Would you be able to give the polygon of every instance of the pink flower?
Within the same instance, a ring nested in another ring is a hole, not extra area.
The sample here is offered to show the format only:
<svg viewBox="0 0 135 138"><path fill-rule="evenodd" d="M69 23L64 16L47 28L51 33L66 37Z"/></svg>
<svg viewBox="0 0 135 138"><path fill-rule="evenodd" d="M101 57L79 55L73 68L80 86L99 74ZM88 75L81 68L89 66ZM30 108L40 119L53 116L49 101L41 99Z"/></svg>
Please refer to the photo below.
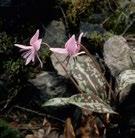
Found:
<svg viewBox="0 0 135 138"><path fill-rule="evenodd" d="M22 49L19 51L23 51L22 56L25 60L26 60L25 65L29 64L32 60L33 63L35 61L35 57L37 57L41 65L42 68L43 64L38 55L38 50L40 49L41 45L42 39L39 39L39 30L37 30L33 37L30 39L30 46L23 45L17 44L14 45Z"/></svg>
<svg viewBox="0 0 135 138"><path fill-rule="evenodd" d="M79 36L78 41L76 41L75 36L76 35L72 35L70 39L69 37L69 40L66 42L65 47L66 48L50 48L51 51L57 53L61 54L65 54L69 56L75 56L79 54L80 49L81 45L80 47L81 41L81 39L83 34L82 32Z"/></svg>

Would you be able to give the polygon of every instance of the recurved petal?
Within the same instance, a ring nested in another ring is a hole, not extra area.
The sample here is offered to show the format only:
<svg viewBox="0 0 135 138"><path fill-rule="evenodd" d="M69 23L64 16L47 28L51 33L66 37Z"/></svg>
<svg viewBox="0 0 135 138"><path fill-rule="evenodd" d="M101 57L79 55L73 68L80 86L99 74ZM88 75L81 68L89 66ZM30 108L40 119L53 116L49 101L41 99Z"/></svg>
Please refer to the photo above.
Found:
<svg viewBox="0 0 135 138"><path fill-rule="evenodd" d="M33 47L31 46L27 46L18 44L14 44L15 46L20 48L24 49L28 50L26 49L31 49Z"/></svg>
<svg viewBox="0 0 135 138"><path fill-rule="evenodd" d="M41 69L43 67L43 63L39 57L38 54L36 55L40 63Z"/></svg>
<svg viewBox="0 0 135 138"><path fill-rule="evenodd" d="M81 43L81 39L84 33L82 32L79 36L78 41L79 45Z"/></svg>
<svg viewBox="0 0 135 138"><path fill-rule="evenodd" d="M32 46L34 47L37 52L39 49L40 49L42 41L42 39L38 39Z"/></svg>
<svg viewBox="0 0 135 138"><path fill-rule="evenodd" d="M71 46L76 44L75 35L72 35L66 43L65 46L65 48L67 48Z"/></svg>
<svg viewBox="0 0 135 138"><path fill-rule="evenodd" d="M82 32L79 36L77 45L78 49L77 47L77 52L79 52L81 47L81 39L83 35L83 34Z"/></svg>
<svg viewBox="0 0 135 138"><path fill-rule="evenodd" d="M66 48L50 48L51 51L55 53L66 54L68 54L68 52Z"/></svg>
<svg viewBox="0 0 135 138"><path fill-rule="evenodd" d="M37 30L33 37L30 39L30 45L32 45L38 40L39 36L39 30Z"/></svg>

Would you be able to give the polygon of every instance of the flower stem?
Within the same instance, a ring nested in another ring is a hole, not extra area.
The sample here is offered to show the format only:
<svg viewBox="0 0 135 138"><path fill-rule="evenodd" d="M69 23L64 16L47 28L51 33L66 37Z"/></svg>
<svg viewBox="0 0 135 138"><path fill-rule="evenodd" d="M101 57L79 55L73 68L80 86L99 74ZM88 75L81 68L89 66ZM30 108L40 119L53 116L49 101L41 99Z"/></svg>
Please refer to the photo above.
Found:
<svg viewBox="0 0 135 138"><path fill-rule="evenodd" d="M83 93L81 89L80 89L78 85L75 81L73 77L70 75L65 67L56 55L54 52L54 55L58 62L59 62L63 69L66 73L69 79L73 82L77 89L80 93ZM49 45L46 43L43 42L41 43L45 45L49 48L51 48L50 45Z"/></svg>

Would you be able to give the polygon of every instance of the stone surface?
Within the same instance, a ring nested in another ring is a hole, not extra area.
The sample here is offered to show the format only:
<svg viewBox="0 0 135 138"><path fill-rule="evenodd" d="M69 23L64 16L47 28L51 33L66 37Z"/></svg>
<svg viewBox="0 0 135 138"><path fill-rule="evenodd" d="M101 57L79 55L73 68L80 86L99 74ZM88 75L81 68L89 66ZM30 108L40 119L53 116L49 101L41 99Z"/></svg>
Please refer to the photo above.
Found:
<svg viewBox="0 0 135 138"><path fill-rule="evenodd" d="M123 71L132 67L133 65L131 58L132 53L125 39L121 36L114 36L110 38L105 42L104 47L104 59L106 64L110 70L112 74L112 75L116 77L117 75Z"/></svg>
<svg viewBox="0 0 135 138"><path fill-rule="evenodd" d="M71 88L72 87L68 88L68 80L62 76L52 72L44 72L40 74L34 79L30 80L31 83L35 86L36 86L37 90L38 88L42 94L44 101L44 103L46 99L47 100L51 98L58 97L62 97L71 96L70 88L73 89Z"/></svg>
<svg viewBox="0 0 135 138"><path fill-rule="evenodd" d="M88 37L89 39L89 35L94 32L97 32L102 34L106 32L105 29L98 24L91 24L87 22L81 22L80 25L80 32L83 32L87 35L84 37Z"/></svg>
<svg viewBox="0 0 135 138"><path fill-rule="evenodd" d="M51 107L43 107L43 104L49 100L49 99L59 97L69 97L74 94L78 92L77 91L73 84L72 85L71 81L62 76L57 74L54 72L44 72L40 74L34 79L28 81L31 82L23 89L19 93L16 97L15 102L15 104L19 105L19 106L27 108L41 112L43 112L45 113L63 120L67 118L67 116L72 115L74 114L76 107L72 106L68 106L55 108ZM78 114L74 116L76 117L80 114ZM55 120L57 120L56 118Z"/></svg>
<svg viewBox="0 0 135 138"><path fill-rule="evenodd" d="M135 4L135 0L123 0L125 1L121 0L118 0L119 5L120 3L120 7L122 7L122 8L128 5L129 4L133 3L134 4Z"/></svg>
<svg viewBox="0 0 135 138"><path fill-rule="evenodd" d="M29 82L26 87L23 88L18 94L16 98L17 101L15 102L23 106L28 106L30 108L41 108L42 104L48 100L52 98L59 97L68 97L74 94L75 93L75 89L73 85L71 84L69 80L62 76L57 74L56 72L44 72L42 73L37 75L36 78L29 80Z"/></svg>
<svg viewBox="0 0 135 138"><path fill-rule="evenodd" d="M66 41L66 34L65 27L62 21L58 21L54 20L46 27L48 28L45 28L46 33L45 34L44 39L43 37L43 41L48 43L51 47L64 47L64 45Z"/></svg>
<svg viewBox="0 0 135 138"><path fill-rule="evenodd" d="M119 120L120 136L116 135L119 137L127 138L135 136L135 130L134 132L135 124L135 100L134 102L135 97L134 93L135 89L135 65L134 67L135 60L135 56L134 48L133 46L129 46L126 41L122 36L114 36L109 39L109 40L105 42L104 47L104 56L105 62L108 67L110 70L112 75L115 77L116 81L115 90L117 97L117 99L115 105L117 105L116 107L121 117Z"/></svg>

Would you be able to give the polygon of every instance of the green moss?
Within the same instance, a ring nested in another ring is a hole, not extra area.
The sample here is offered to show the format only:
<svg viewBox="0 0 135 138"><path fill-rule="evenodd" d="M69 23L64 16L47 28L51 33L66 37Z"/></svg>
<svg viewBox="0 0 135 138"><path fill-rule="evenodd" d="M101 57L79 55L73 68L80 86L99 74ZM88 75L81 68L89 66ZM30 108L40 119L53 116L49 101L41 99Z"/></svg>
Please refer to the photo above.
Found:
<svg viewBox="0 0 135 138"><path fill-rule="evenodd" d="M13 46L14 39L6 34L6 32L2 32L1 34L0 32L0 53L5 53L3 52L10 53L8 52L12 50L12 46Z"/></svg>
<svg viewBox="0 0 135 138"><path fill-rule="evenodd" d="M21 138L20 134L19 133L16 129L11 128L6 122L0 119L0 138Z"/></svg>
<svg viewBox="0 0 135 138"><path fill-rule="evenodd" d="M94 0L63 0L62 4L61 4L64 10L65 14L66 19L67 23L66 26L69 32L74 33L78 32L80 20L80 16L83 14L87 14L87 11L89 11L89 7L91 3Z"/></svg>
<svg viewBox="0 0 135 138"><path fill-rule="evenodd" d="M63 2L66 6L64 8L68 26L69 32L74 33L78 33L79 30L78 30L80 22L80 20L85 22L100 24L104 25L104 28L111 32L112 32L115 34L122 34L128 31L131 32L133 32L134 24L133 26L134 20L135 6L134 2L128 2L124 7L120 5L120 0L116 1L112 0L101 0L103 1L95 0L63 0ZM126 29L127 27L127 31Z"/></svg>
<svg viewBox="0 0 135 138"><path fill-rule="evenodd" d="M109 33L111 32L107 32L103 34L102 34L98 32L95 31L91 33L90 34L87 38L89 39L90 43L93 43L93 45L97 46L102 44L103 43L110 37L114 35L115 34Z"/></svg>
<svg viewBox="0 0 135 138"><path fill-rule="evenodd" d="M13 74L18 74L19 72L20 67L22 62L21 61L20 59L17 59L17 61L10 60L9 62L9 60L6 62L5 63L3 66L4 66L4 69L8 72L6 73Z"/></svg>
<svg viewBox="0 0 135 138"><path fill-rule="evenodd" d="M132 29L134 30L133 23L135 22L134 18L135 20L135 4L131 2L127 4L123 7L120 5L119 6L109 17L108 15L108 18L104 24L104 27L109 31L111 31L115 33L116 34L125 34L128 30L128 33L132 32ZM130 28L132 28L131 31Z"/></svg>
<svg viewBox="0 0 135 138"><path fill-rule="evenodd" d="M41 49L39 53L40 53L40 57L41 57L43 62L46 62L46 60L47 58L50 57L51 54L51 51L48 48L47 49L45 45L44 46L41 46ZM45 46L45 47L44 46Z"/></svg>

